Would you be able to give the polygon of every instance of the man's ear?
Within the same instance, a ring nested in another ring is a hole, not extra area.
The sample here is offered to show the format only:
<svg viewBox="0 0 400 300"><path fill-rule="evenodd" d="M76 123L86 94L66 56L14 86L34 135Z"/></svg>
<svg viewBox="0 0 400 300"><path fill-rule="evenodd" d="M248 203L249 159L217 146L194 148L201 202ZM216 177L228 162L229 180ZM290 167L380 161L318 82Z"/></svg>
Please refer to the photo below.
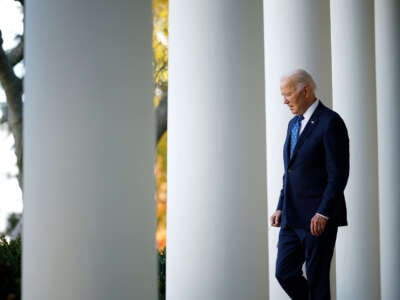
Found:
<svg viewBox="0 0 400 300"><path fill-rule="evenodd" d="M306 97L310 96L310 92L311 90L309 86L307 85L305 85L304 88L304 96Z"/></svg>

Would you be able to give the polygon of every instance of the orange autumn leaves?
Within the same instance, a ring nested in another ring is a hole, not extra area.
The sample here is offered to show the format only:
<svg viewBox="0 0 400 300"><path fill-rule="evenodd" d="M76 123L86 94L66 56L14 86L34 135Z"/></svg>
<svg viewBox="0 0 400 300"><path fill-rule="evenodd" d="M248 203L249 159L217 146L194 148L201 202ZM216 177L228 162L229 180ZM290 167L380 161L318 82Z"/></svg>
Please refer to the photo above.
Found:
<svg viewBox="0 0 400 300"><path fill-rule="evenodd" d="M167 134L165 133L161 139L157 147L157 153L154 171L156 183L156 188L155 197L157 209L157 219L156 242L157 250L161 252L165 250L166 244L166 218L167 196L167 176L166 172L167 168L166 154L167 146Z"/></svg>
<svg viewBox="0 0 400 300"><path fill-rule="evenodd" d="M156 108L165 96L166 98L168 87L168 0L153 0L152 4L153 16L153 64L154 70L153 74L154 86L154 105ZM156 248L160 252L164 251L166 247L166 218L167 196L167 133L165 133L157 145L154 171L156 187L155 197L157 212Z"/></svg>

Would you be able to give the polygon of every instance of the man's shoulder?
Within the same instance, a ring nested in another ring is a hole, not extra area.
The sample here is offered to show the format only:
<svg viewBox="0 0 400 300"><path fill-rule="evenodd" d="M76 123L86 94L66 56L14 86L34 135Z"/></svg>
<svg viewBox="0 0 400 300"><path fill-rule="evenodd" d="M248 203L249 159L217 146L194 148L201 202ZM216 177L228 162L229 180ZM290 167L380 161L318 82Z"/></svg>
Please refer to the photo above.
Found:
<svg viewBox="0 0 400 300"><path fill-rule="evenodd" d="M328 123L333 122L337 122L344 123L344 121L340 115L339 113L328 107L321 102L320 103L320 118L325 120Z"/></svg>
<svg viewBox="0 0 400 300"><path fill-rule="evenodd" d="M319 118L319 122L322 130L325 134L329 132L333 132L343 134L344 136L348 136L347 127L344 120L342 118L339 113L325 106L324 106L320 113Z"/></svg>

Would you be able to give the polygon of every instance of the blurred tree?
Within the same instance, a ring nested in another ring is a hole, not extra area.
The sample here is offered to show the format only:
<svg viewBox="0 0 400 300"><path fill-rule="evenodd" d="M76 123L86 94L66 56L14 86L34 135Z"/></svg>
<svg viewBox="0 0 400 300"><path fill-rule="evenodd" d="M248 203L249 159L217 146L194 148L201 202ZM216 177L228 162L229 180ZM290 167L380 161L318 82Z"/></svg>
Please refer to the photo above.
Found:
<svg viewBox="0 0 400 300"><path fill-rule="evenodd" d="M153 0L153 45L154 73L155 92L154 103L156 107L157 107L162 99L166 96L168 88L168 0Z"/></svg>
<svg viewBox="0 0 400 300"><path fill-rule="evenodd" d="M15 141L15 152L17 159L17 165L19 170L18 179L21 190L22 190L23 170L23 142L22 138L23 132L23 103L22 99L23 91L23 78L19 78L15 73L13 67L23 60L23 56L24 40L23 36L19 38L19 42L17 46L9 51L5 52L3 48L3 40L1 30L0 31L0 83L6 95L7 102L7 106L2 108L2 121L4 122L7 120L9 127ZM23 0L15 0L23 6L24 2Z"/></svg>
<svg viewBox="0 0 400 300"><path fill-rule="evenodd" d="M156 108L156 140L157 144L167 129L167 104L168 100L167 96L168 88L168 0L153 0L153 61L154 69L153 73L154 81L154 104Z"/></svg>
<svg viewBox="0 0 400 300"><path fill-rule="evenodd" d="M153 0L153 57L154 73L154 105L156 109L156 157L154 171L156 186L155 198L157 210L156 246L158 251L158 278L159 300L164 300L166 296L165 294L166 280L166 243L167 239L166 232L167 185L167 113L168 99L167 95L168 89L168 0Z"/></svg>
<svg viewBox="0 0 400 300"><path fill-rule="evenodd" d="M21 239L20 235L16 240L7 241L4 236L0 236L0 299L12 299L17 300L21 299L21 256L22 245L21 244Z"/></svg>
<svg viewBox="0 0 400 300"><path fill-rule="evenodd" d="M156 159L154 171L156 182L156 190L155 197L157 209L157 221L156 244L157 248L160 253L164 253L166 246L166 218L167 196L167 103L168 99L167 95L168 89L168 0L153 0L153 39L154 81L154 104L156 108L156 117L157 121L156 128L156 140L157 144Z"/></svg>

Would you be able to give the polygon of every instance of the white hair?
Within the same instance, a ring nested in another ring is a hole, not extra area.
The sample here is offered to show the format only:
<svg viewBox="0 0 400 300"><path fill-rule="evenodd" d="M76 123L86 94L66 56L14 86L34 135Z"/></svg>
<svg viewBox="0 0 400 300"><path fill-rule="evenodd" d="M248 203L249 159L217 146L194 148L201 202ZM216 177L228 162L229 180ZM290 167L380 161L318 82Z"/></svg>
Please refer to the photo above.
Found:
<svg viewBox="0 0 400 300"><path fill-rule="evenodd" d="M284 81L292 80L295 82L297 90L302 88L307 85L314 91L316 90L316 85L314 80L310 74L306 71L302 69L296 69L281 78L281 83L286 82Z"/></svg>

